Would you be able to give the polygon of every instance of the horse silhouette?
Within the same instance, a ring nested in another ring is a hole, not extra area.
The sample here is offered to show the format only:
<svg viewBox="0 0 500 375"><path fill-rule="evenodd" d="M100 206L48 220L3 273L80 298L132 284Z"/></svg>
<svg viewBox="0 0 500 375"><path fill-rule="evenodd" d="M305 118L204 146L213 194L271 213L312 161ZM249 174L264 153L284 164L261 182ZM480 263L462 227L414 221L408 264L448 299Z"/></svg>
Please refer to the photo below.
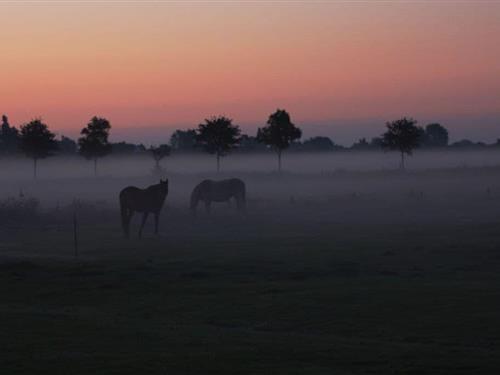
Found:
<svg viewBox="0 0 500 375"><path fill-rule="evenodd" d="M192 191L190 207L193 215L195 215L198 203L203 200L207 213L210 213L211 202L230 202L230 198L235 198L238 210L244 211L246 207L246 191L245 184L242 180L235 178L218 181L205 180L198 184Z"/></svg>
<svg viewBox="0 0 500 375"><path fill-rule="evenodd" d="M134 212L138 212L143 213L141 226L139 232L139 238L141 238L143 229L149 213L153 213L155 216L155 234L158 234L159 216L168 192L168 178L164 181L160 180L160 184L152 185L145 189L140 189L136 187L132 186L127 187L122 190L119 195L121 214L122 226L124 233L127 238L129 237L129 232L130 222Z"/></svg>

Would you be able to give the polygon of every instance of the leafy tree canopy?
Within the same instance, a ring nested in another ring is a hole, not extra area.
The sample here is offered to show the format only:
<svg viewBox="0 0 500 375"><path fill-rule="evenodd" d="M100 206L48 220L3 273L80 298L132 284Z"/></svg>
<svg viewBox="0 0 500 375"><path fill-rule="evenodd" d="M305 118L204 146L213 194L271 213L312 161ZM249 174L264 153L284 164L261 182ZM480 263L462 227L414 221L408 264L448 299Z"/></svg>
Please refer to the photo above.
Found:
<svg viewBox="0 0 500 375"><path fill-rule="evenodd" d="M291 118L287 111L279 109L276 112L270 115L266 126L258 129L257 135L257 139L261 142L271 147L280 153L284 149L288 148L293 141L299 139L302 135L302 131L291 122Z"/></svg>
<svg viewBox="0 0 500 375"><path fill-rule="evenodd" d="M81 155L88 159L94 159L105 156L111 152L112 147L108 140L109 134L111 127L109 121L104 118L93 117L86 127L81 130L82 137L78 139L79 151Z"/></svg>
<svg viewBox="0 0 500 375"><path fill-rule="evenodd" d="M19 131L14 127L9 124L8 118L5 114L2 117L2 122L0 130L0 151L9 154L14 153L18 151L19 143Z"/></svg>
<svg viewBox="0 0 500 375"><path fill-rule="evenodd" d="M144 145L124 142L123 142L124 141L120 142L110 143L113 154L118 155L129 155L141 153L147 150Z"/></svg>
<svg viewBox="0 0 500 375"><path fill-rule="evenodd" d="M335 150L336 146L332 140L328 137L321 136L317 136L305 140L302 144L302 149L306 151L330 151Z"/></svg>
<svg viewBox="0 0 500 375"><path fill-rule="evenodd" d="M413 150L419 146L423 132L422 128L416 126L416 121L411 118L404 118L394 121L386 123L387 131L382 136L382 147L392 150L397 150L404 154L405 153L411 155Z"/></svg>
<svg viewBox="0 0 500 375"><path fill-rule="evenodd" d="M21 127L21 150L28 156L34 159L42 159L51 156L53 151L57 149L57 144L55 140L55 134L50 131L47 125L43 123L41 119L35 119Z"/></svg>
<svg viewBox="0 0 500 375"><path fill-rule="evenodd" d="M191 129L187 130L176 130L171 136L170 140L170 144L173 150L180 151L194 151L196 144L196 131Z"/></svg>
<svg viewBox="0 0 500 375"><path fill-rule="evenodd" d="M240 130L237 125L233 125L232 120L224 116L215 116L208 119L203 123L198 126L196 140L208 153L217 154L217 156L225 156L232 149L238 145L240 138Z"/></svg>
<svg viewBox="0 0 500 375"><path fill-rule="evenodd" d="M438 123L433 123L425 126L425 133L423 139L423 145L427 147L443 147L447 146L449 141L449 137L448 130L444 127Z"/></svg>
<svg viewBox="0 0 500 375"><path fill-rule="evenodd" d="M69 155L76 154L77 150L77 144L74 140L70 138L65 136L61 136L61 140L57 141L59 152L63 154L67 154Z"/></svg>

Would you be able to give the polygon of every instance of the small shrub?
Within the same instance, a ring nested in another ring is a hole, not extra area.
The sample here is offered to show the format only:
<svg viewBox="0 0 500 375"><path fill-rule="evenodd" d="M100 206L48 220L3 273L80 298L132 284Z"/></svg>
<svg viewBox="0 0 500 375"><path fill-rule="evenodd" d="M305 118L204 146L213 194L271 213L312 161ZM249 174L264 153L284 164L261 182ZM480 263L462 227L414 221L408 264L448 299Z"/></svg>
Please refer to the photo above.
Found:
<svg viewBox="0 0 500 375"><path fill-rule="evenodd" d="M39 200L35 198L27 198L23 196L17 197L19 198L10 197L0 201L0 218L5 221L5 220L9 220L30 219L37 216L39 213Z"/></svg>

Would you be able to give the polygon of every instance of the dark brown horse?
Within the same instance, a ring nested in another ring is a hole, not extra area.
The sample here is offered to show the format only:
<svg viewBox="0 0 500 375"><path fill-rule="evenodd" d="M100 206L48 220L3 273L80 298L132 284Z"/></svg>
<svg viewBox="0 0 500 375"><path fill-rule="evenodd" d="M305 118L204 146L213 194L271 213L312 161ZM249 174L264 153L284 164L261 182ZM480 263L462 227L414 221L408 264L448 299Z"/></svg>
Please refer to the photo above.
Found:
<svg viewBox="0 0 500 375"><path fill-rule="evenodd" d="M139 238L141 238L143 229L149 213L153 213L155 216L155 234L158 234L159 216L168 192L168 178L164 181L160 180L160 184L152 185L145 189L140 189L133 186L126 187L119 194L122 223L123 232L128 239L129 233L130 222L134 212L139 212L143 214L142 221L139 233Z"/></svg>
<svg viewBox="0 0 500 375"><path fill-rule="evenodd" d="M231 198L236 199L237 207L240 211L245 211L246 201L246 191L245 184L242 180L235 178L232 179L222 180L221 181L205 180L200 183L192 190L190 207L193 215L196 213L196 209L199 201L203 201L207 212L210 212L211 202L229 202Z"/></svg>

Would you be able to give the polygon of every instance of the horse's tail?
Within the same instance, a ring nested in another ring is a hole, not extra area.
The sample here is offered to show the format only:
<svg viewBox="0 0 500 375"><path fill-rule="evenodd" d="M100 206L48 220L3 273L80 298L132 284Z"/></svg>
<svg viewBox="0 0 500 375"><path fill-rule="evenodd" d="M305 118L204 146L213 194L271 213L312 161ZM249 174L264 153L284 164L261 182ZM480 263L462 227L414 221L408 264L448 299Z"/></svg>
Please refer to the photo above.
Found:
<svg viewBox="0 0 500 375"><path fill-rule="evenodd" d="M126 198L124 192L122 191L119 198L120 202L120 206L121 220L122 228L126 237L130 236L129 235L129 216L126 203Z"/></svg>
<svg viewBox="0 0 500 375"><path fill-rule="evenodd" d="M196 208L198 204L200 192L200 185L199 185L194 188L190 197L190 209L193 215L194 213L195 215Z"/></svg>
<svg viewBox="0 0 500 375"><path fill-rule="evenodd" d="M242 180L241 182L241 188L239 193L238 206L241 210L245 211L246 209L246 186L244 182Z"/></svg>

